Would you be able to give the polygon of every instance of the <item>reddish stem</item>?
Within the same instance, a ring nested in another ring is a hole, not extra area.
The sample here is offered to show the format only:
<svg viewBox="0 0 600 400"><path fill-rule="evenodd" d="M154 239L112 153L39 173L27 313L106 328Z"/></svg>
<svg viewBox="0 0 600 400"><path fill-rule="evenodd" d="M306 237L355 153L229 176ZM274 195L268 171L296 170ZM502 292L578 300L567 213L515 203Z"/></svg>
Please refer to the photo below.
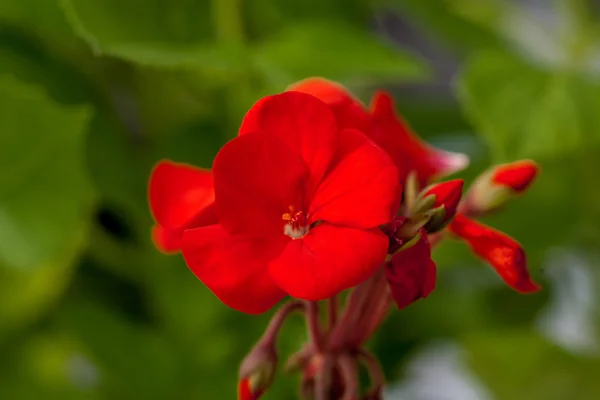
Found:
<svg viewBox="0 0 600 400"><path fill-rule="evenodd" d="M339 356L337 361L344 389L344 393L341 400L357 400L359 388L357 365L355 359L346 353L339 354Z"/></svg>
<svg viewBox="0 0 600 400"><path fill-rule="evenodd" d="M292 301L285 304L276 311L269 323L260 341L264 343L271 343L275 341L284 322L287 317L293 312L302 309L303 305L301 301Z"/></svg>
<svg viewBox="0 0 600 400"><path fill-rule="evenodd" d="M370 392L374 395L378 393L381 389L385 383L385 376L383 372L380 364L376 357L372 353L365 349L360 349L358 352L358 356L359 360L363 362L367 369L370 377L372 386Z"/></svg>
<svg viewBox="0 0 600 400"><path fill-rule="evenodd" d="M316 400L329 400L329 394L331 387L331 375L333 364L333 359L328 355L324 355L322 361L322 363L315 377L314 395Z"/></svg>
<svg viewBox="0 0 600 400"><path fill-rule="evenodd" d="M317 353L322 353L324 350L324 340L323 333L321 329L319 318L319 310L317 302L309 301L305 301L305 308L307 328L309 337L314 346Z"/></svg>
<svg viewBox="0 0 600 400"><path fill-rule="evenodd" d="M335 295L328 299L328 324L327 328L328 332L331 332L335 326L337 322L337 316L339 304L338 299L338 295Z"/></svg>

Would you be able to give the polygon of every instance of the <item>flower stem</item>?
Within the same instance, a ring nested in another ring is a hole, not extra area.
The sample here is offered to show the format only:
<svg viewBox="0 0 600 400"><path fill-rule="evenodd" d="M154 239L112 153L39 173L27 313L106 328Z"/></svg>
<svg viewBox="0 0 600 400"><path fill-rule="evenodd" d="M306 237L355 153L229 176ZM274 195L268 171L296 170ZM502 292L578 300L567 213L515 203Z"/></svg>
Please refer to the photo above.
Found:
<svg viewBox="0 0 600 400"><path fill-rule="evenodd" d="M357 365L355 359L345 352L339 355L337 362L342 380L344 389L344 393L341 400L356 400L358 396L359 385L358 380L358 374Z"/></svg>
<svg viewBox="0 0 600 400"><path fill-rule="evenodd" d="M325 355L322 361L322 364L318 372L315 377L314 386L314 396L315 400L329 400L329 396L331 381L331 374L333 363L331 356Z"/></svg>
<svg viewBox="0 0 600 400"><path fill-rule="evenodd" d="M261 342L266 343L271 343L275 341L283 324L285 320L292 312L300 310L304 307L301 301L292 301L285 304L280 308L277 311L273 316L268 325L261 339Z"/></svg>
<svg viewBox="0 0 600 400"><path fill-rule="evenodd" d="M338 304L338 295L335 295L328 299L328 324L327 328L328 332L331 332L335 326L337 322Z"/></svg>
<svg viewBox="0 0 600 400"><path fill-rule="evenodd" d="M378 393L381 389L385 383L385 376L383 372L380 364L376 357L372 353L365 349L360 349L358 352L358 357L361 362L365 365L368 371L371 381L371 387L370 392L374 395Z"/></svg>
<svg viewBox="0 0 600 400"><path fill-rule="evenodd" d="M314 345L315 349L317 353L322 353L324 349L323 340L323 333L320 326L319 315L319 310L317 302L311 301L305 301L305 308L307 328L310 340Z"/></svg>

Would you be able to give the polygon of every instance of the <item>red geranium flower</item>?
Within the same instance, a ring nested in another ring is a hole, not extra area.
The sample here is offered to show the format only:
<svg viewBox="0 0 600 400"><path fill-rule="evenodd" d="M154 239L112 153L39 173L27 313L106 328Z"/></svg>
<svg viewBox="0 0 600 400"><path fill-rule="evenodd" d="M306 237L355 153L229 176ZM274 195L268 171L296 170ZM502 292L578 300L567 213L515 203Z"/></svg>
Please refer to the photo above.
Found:
<svg viewBox="0 0 600 400"><path fill-rule="evenodd" d="M286 295L309 300L321 300L356 285L370 276L385 259L389 239L377 228L391 219L397 208L399 187L397 170L387 154L362 133L352 129L340 129L333 112L326 104L311 95L298 92L288 92L263 98L246 115L238 136L223 147L215 159L213 167L217 213L220 224L186 231L183 237L183 254L190 268L224 303L235 309L250 313L265 312Z"/></svg>
<svg viewBox="0 0 600 400"><path fill-rule="evenodd" d="M457 214L448 229L453 233L466 241L474 253L489 263L509 286L521 293L532 293L540 290L540 286L532 280L527 269L527 264L525 252L520 244L512 238L501 232L470 219L463 215Z"/></svg>
<svg viewBox="0 0 600 400"><path fill-rule="evenodd" d="M379 92L375 94L369 111L342 86L322 78L310 78L292 85L289 89L312 94L331 106L340 124L344 127L353 127L363 131L377 144L389 153L400 173L400 178L403 183L410 171L416 171L420 184L424 186L433 179L448 175L464 168L468 165L468 159L465 155L437 149L425 143L413 132L405 121L396 113L394 104L392 99L387 93Z"/></svg>
<svg viewBox="0 0 600 400"><path fill-rule="evenodd" d="M163 160L156 165L151 174L148 193L150 208L156 223L152 231L152 237L155 244L161 251L169 253L181 250L181 237L185 229L215 224L217 220L214 204L214 192L213 177L211 171L202 169L185 164Z"/></svg>

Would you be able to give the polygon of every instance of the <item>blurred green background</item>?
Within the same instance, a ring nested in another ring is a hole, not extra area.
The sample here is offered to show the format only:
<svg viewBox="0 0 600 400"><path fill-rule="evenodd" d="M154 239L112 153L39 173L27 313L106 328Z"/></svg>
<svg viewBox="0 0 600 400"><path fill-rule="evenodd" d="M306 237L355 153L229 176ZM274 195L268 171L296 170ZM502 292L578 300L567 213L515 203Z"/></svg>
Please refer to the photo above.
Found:
<svg viewBox="0 0 600 400"><path fill-rule="evenodd" d="M444 243L434 254L440 270L437 290L428 299L390 317L371 344L384 365L390 384L386 398L405 400L600 400L600 359L598 355L600 221L600 31L598 1L569 0L0 0L0 399L234 399L238 363L263 330L270 316L250 317L225 308L189 271L180 256L163 256L154 249L148 233L152 223L146 200L147 179L154 163L163 157L207 167L222 144L235 135L243 114L260 96L281 91L295 81L315 74L340 81L367 102L375 87L387 88L397 96L399 109L421 135L438 146L470 154L473 165L460 176L470 181L491 163L532 157L540 163L544 172L529 194L486 221L516 237L527 249L533 275L546 289L533 297L515 294L459 243ZM285 328L280 343L283 356L298 348L304 339L302 322L294 318ZM281 374L266 399L295 399L296 378Z"/></svg>

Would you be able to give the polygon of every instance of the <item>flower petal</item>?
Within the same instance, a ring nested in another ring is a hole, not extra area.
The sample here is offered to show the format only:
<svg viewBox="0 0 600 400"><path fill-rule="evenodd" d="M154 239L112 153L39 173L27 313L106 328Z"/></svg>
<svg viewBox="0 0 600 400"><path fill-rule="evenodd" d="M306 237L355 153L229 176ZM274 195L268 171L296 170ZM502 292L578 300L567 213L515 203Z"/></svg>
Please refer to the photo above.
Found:
<svg viewBox="0 0 600 400"><path fill-rule="evenodd" d="M161 252L165 253L170 254L178 252L181 248L181 237L184 231L180 230L171 230L167 229L160 225L156 225L152 228L151 235L154 244Z"/></svg>
<svg viewBox="0 0 600 400"><path fill-rule="evenodd" d="M422 231L420 237L416 243L409 247L400 251L393 255L385 270L392 295L399 309L404 308L421 298L425 298L432 292L435 287L437 273L435 264L431 257L431 250L426 233Z"/></svg>
<svg viewBox="0 0 600 400"><path fill-rule="evenodd" d="M340 128L354 128L364 132L368 130L370 126L370 116L363 104L341 85L335 82L319 77L312 77L298 82L290 86L287 90L301 92L311 94L330 106L336 117Z"/></svg>
<svg viewBox="0 0 600 400"><path fill-rule="evenodd" d="M322 223L308 232L303 238L289 242L279 257L270 263L269 270L276 283L291 296L302 299L315 301L325 299L362 282L372 275L382 264L387 253L388 239L378 229L362 230L341 227L326 223Z"/></svg>
<svg viewBox="0 0 600 400"><path fill-rule="evenodd" d="M224 303L230 307L239 311L251 314L260 314L270 309L286 295L274 282L268 272L268 262L278 254L285 242L276 242L264 240L250 240L237 236L231 236L219 225L209 226L185 231L183 237L183 255L187 264L194 274Z"/></svg>
<svg viewBox="0 0 600 400"><path fill-rule="evenodd" d="M356 130L344 129L341 134L341 140L335 162L330 171L318 187L309 210L310 221L324 220L328 222L360 229L372 228L390 221L395 214L399 206L399 198L401 191L397 170L387 153L376 145L364 134Z"/></svg>
<svg viewBox="0 0 600 400"><path fill-rule="evenodd" d="M541 290L540 286L532 280L527 269L526 255L521 245L512 238L505 234L468 218L458 213L448 228L451 232L465 240L469 245L474 253L488 262L509 286L522 293L531 293Z"/></svg>
<svg viewBox="0 0 600 400"><path fill-rule="evenodd" d="M240 135L259 132L278 139L283 143L307 165L311 173L311 179L307 186L311 189L320 181L328 169L336 150L339 138L339 129L334 114L327 105L312 95L298 92L286 92L263 98L252 107L246 115L239 132Z"/></svg>
<svg viewBox="0 0 600 400"><path fill-rule="evenodd" d="M408 125L396 112L393 100L387 93L379 92L373 97L372 106L372 114L373 122L372 129L368 132L371 138L380 146L388 152L400 171L402 182L412 170L416 171L420 182L423 186L432 179L451 174L465 168L469 161L467 156L463 154L444 151L435 148L427 144L414 134Z"/></svg>
<svg viewBox="0 0 600 400"><path fill-rule="evenodd" d="M154 217L159 224L167 227L174 228L183 226L190 222L200 211L214 202L214 190L212 171L199 168L186 164L163 160L156 165L151 174L149 185L149 199L150 207Z"/></svg>
<svg viewBox="0 0 600 400"><path fill-rule="evenodd" d="M284 222L282 216L292 206L300 210L305 209L307 201L304 197L304 188L309 175L308 168L296 154L290 151L286 144L277 138L259 133L252 133L235 138L225 145L216 156L213 167L215 179L215 188L217 212L220 224L231 234L241 234L262 237L283 233Z"/></svg>

